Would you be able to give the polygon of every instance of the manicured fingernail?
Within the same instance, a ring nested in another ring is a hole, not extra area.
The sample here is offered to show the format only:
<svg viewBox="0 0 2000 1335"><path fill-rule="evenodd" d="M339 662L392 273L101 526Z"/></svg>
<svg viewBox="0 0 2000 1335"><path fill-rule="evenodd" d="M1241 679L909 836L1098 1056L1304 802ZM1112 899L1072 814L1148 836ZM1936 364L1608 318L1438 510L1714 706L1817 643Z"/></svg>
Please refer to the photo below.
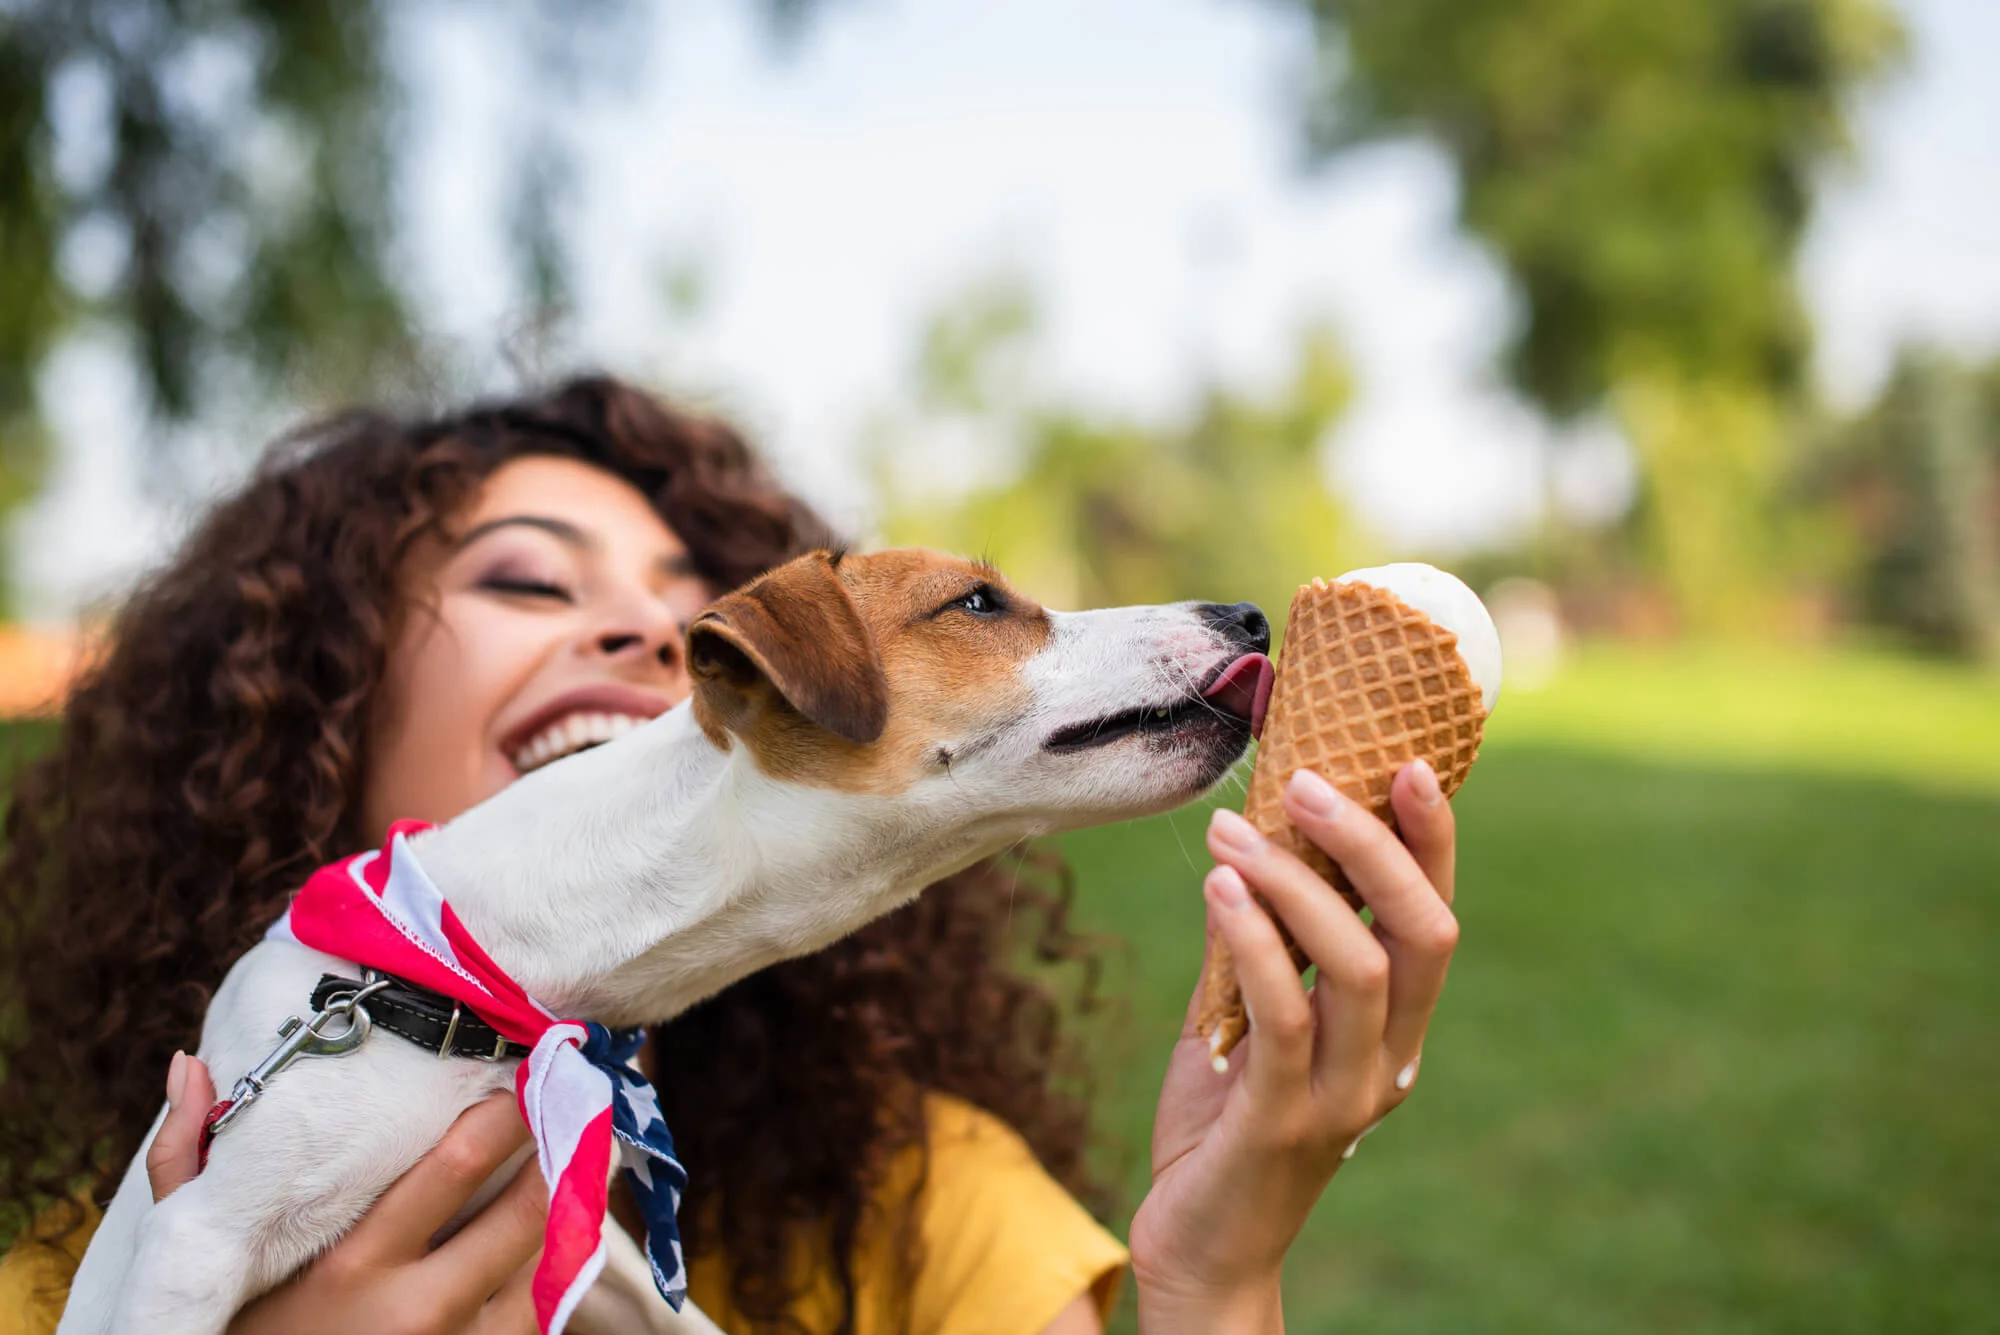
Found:
<svg viewBox="0 0 2000 1335"><path fill-rule="evenodd" d="M1209 887L1215 898L1222 907L1232 910L1238 910L1248 906L1249 900L1247 887L1241 876L1235 869L1225 866L1218 866L1210 871L1207 878Z"/></svg>
<svg viewBox="0 0 2000 1335"><path fill-rule="evenodd" d="M177 1108L184 1097L187 1079L187 1057L184 1051L176 1050L171 1059L166 1085L167 1102L170 1108Z"/></svg>
<svg viewBox="0 0 2000 1335"><path fill-rule="evenodd" d="M1421 1058L1415 1058L1398 1072L1394 1081L1396 1089L1400 1091L1406 1091L1412 1086L1417 1075Z"/></svg>
<svg viewBox="0 0 2000 1335"><path fill-rule="evenodd" d="M1416 760L1412 766L1413 770L1412 787L1420 803L1426 807L1433 807L1443 799L1435 771L1425 760Z"/></svg>
<svg viewBox="0 0 2000 1335"><path fill-rule="evenodd" d="M1338 813L1339 801L1337 791L1317 773L1301 768L1293 774L1288 784L1289 794L1296 804L1309 814L1325 820L1334 819Z"/></svg>
<svg viewBox="0 0 2000 1335"><path fill-rule="evenodd" d="M1222 843L1231 848L1244 853L1256 852L1263 845L1264 839L1249 822L1237 813L1226 808L1217 807L1212 815L1211 830Z"/></svg>

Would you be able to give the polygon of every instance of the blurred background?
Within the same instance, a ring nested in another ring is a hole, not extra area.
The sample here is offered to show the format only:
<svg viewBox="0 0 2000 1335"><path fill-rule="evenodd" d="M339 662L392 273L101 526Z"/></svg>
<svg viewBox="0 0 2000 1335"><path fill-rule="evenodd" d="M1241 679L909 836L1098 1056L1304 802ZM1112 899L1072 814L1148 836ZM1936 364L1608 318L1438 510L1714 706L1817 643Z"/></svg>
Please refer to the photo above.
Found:
<svg viewBox="0 0 2000 1335"><path fill-rule="evenodd" d="M1446 563L1487 595L1507 639L1508 685L1461 811L1463 945L1415 1099L1338 1178L1290 1263L1294 1331L2000 1330L2000 243L2000 8L1985 0L817 0L0 0L0 713L31 748L94 620L288 424L356 399L419 408L601 366L736 419L794 485L857 535L986 553L1051 605L1253 597L1278 615L1301 579L1390 558ZM1065 839L1085 923L1125 943L1091 1016L1104 1169L1140 1197L1152 1098L1201 950L1200 811Z"/></svg>

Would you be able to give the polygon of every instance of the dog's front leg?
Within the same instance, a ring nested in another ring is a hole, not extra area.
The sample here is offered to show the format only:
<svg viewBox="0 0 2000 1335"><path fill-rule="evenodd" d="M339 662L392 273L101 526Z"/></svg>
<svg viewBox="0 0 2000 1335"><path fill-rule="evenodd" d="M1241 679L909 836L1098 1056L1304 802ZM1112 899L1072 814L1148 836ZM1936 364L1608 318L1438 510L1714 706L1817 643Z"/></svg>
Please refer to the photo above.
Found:
<svg viewBox="0 0 2000 1335"><path fill-rule="evenodd" d="M229 1216L227 1203L205 1175L182 1186L147 1211L110 1331L159 1335L219 1335L251 1291L258 1254L257 1239L246 1235L245 1221Z"/></svg>

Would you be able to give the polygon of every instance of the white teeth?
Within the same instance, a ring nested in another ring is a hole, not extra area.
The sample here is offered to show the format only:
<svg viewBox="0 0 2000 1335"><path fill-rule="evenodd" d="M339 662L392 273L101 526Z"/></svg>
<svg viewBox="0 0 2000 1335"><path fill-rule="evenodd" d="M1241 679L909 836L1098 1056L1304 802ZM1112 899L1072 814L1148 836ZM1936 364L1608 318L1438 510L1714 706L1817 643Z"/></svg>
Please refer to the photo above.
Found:
<svg viewBox="0 0 2000 1335"><path fill-rule="evenodd" d="M524 774L584 748L611 741L623 736L648 720L627 714L579 713L568 715L545 728L515 753L512 759L517 769Z"/></svg>

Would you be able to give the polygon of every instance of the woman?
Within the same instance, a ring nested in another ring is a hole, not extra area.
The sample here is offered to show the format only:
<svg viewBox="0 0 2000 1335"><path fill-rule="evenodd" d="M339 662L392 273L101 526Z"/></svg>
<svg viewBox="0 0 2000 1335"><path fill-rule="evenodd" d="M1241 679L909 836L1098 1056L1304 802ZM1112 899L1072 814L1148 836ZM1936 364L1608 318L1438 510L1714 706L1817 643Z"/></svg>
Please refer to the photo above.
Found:
<svg viewBox="0 0 2000 1335"><path fill-rule="evenodd" d="M192 1173L192 1131L214 1092L191 1047L209 991L314 866L378 842L392 818L450 819L546 757L523 755L517 727L563 691L601 686L661 707L686 695L681 627L709 598L828 536L812 514L767 479L734 434L602 379L428 423L350 415L289 440L124 609L104 659L73 692L56 747L14 784L0 890L10 920L0 1013L11 1020L0 1106L2 1198L39 1211L9 1269L23 1283L44 1239L79 1245L88 1224L73 1195L103 1196L152 1121L163 1067L172 1110L148 1164L160 1195ZM700 1082L661 1081L662 1104L693 1179L682 1212L695 1301L733 1330L1097 1331L1124 1255L1061 1187L1082 1188L1083 1111L1050 1082L1066 1058L1049 995L1005 966L1007 915L1027 897L1049 914L1037 946L1052 959L1078 954L1056 901L1035 898L1017 868L978 867L830 950L759 973L657 1031L650 1056L660 1070L700 1070ZM1289 808L1302 829L1344 865L1375 912L1372 932L1325 883L1224 812L1210 830L1209 925L1236 949L1255 1026L1243 1061L1217 1078L1198 1040L1177 1047L1155 1123L1153 1188L1131 1224L1131 1260L1144 1330L1276 1330L1280 1261L1343 1153L1406 1093L1452 946L1452 822L1427 769L1400 775L1395 796L1408 847L1308 775L1294 783ZM524 1135L504 1100L476 1108L325 1257L238 1316L239 1330L529 1330L522 1273L540 1239L541 1186L531 1172L442 1247L428 1239ZM1308 995L1256 891L1320 967ZM42 1316L59 1306L61 1277L43 1267Z"/></svg>

